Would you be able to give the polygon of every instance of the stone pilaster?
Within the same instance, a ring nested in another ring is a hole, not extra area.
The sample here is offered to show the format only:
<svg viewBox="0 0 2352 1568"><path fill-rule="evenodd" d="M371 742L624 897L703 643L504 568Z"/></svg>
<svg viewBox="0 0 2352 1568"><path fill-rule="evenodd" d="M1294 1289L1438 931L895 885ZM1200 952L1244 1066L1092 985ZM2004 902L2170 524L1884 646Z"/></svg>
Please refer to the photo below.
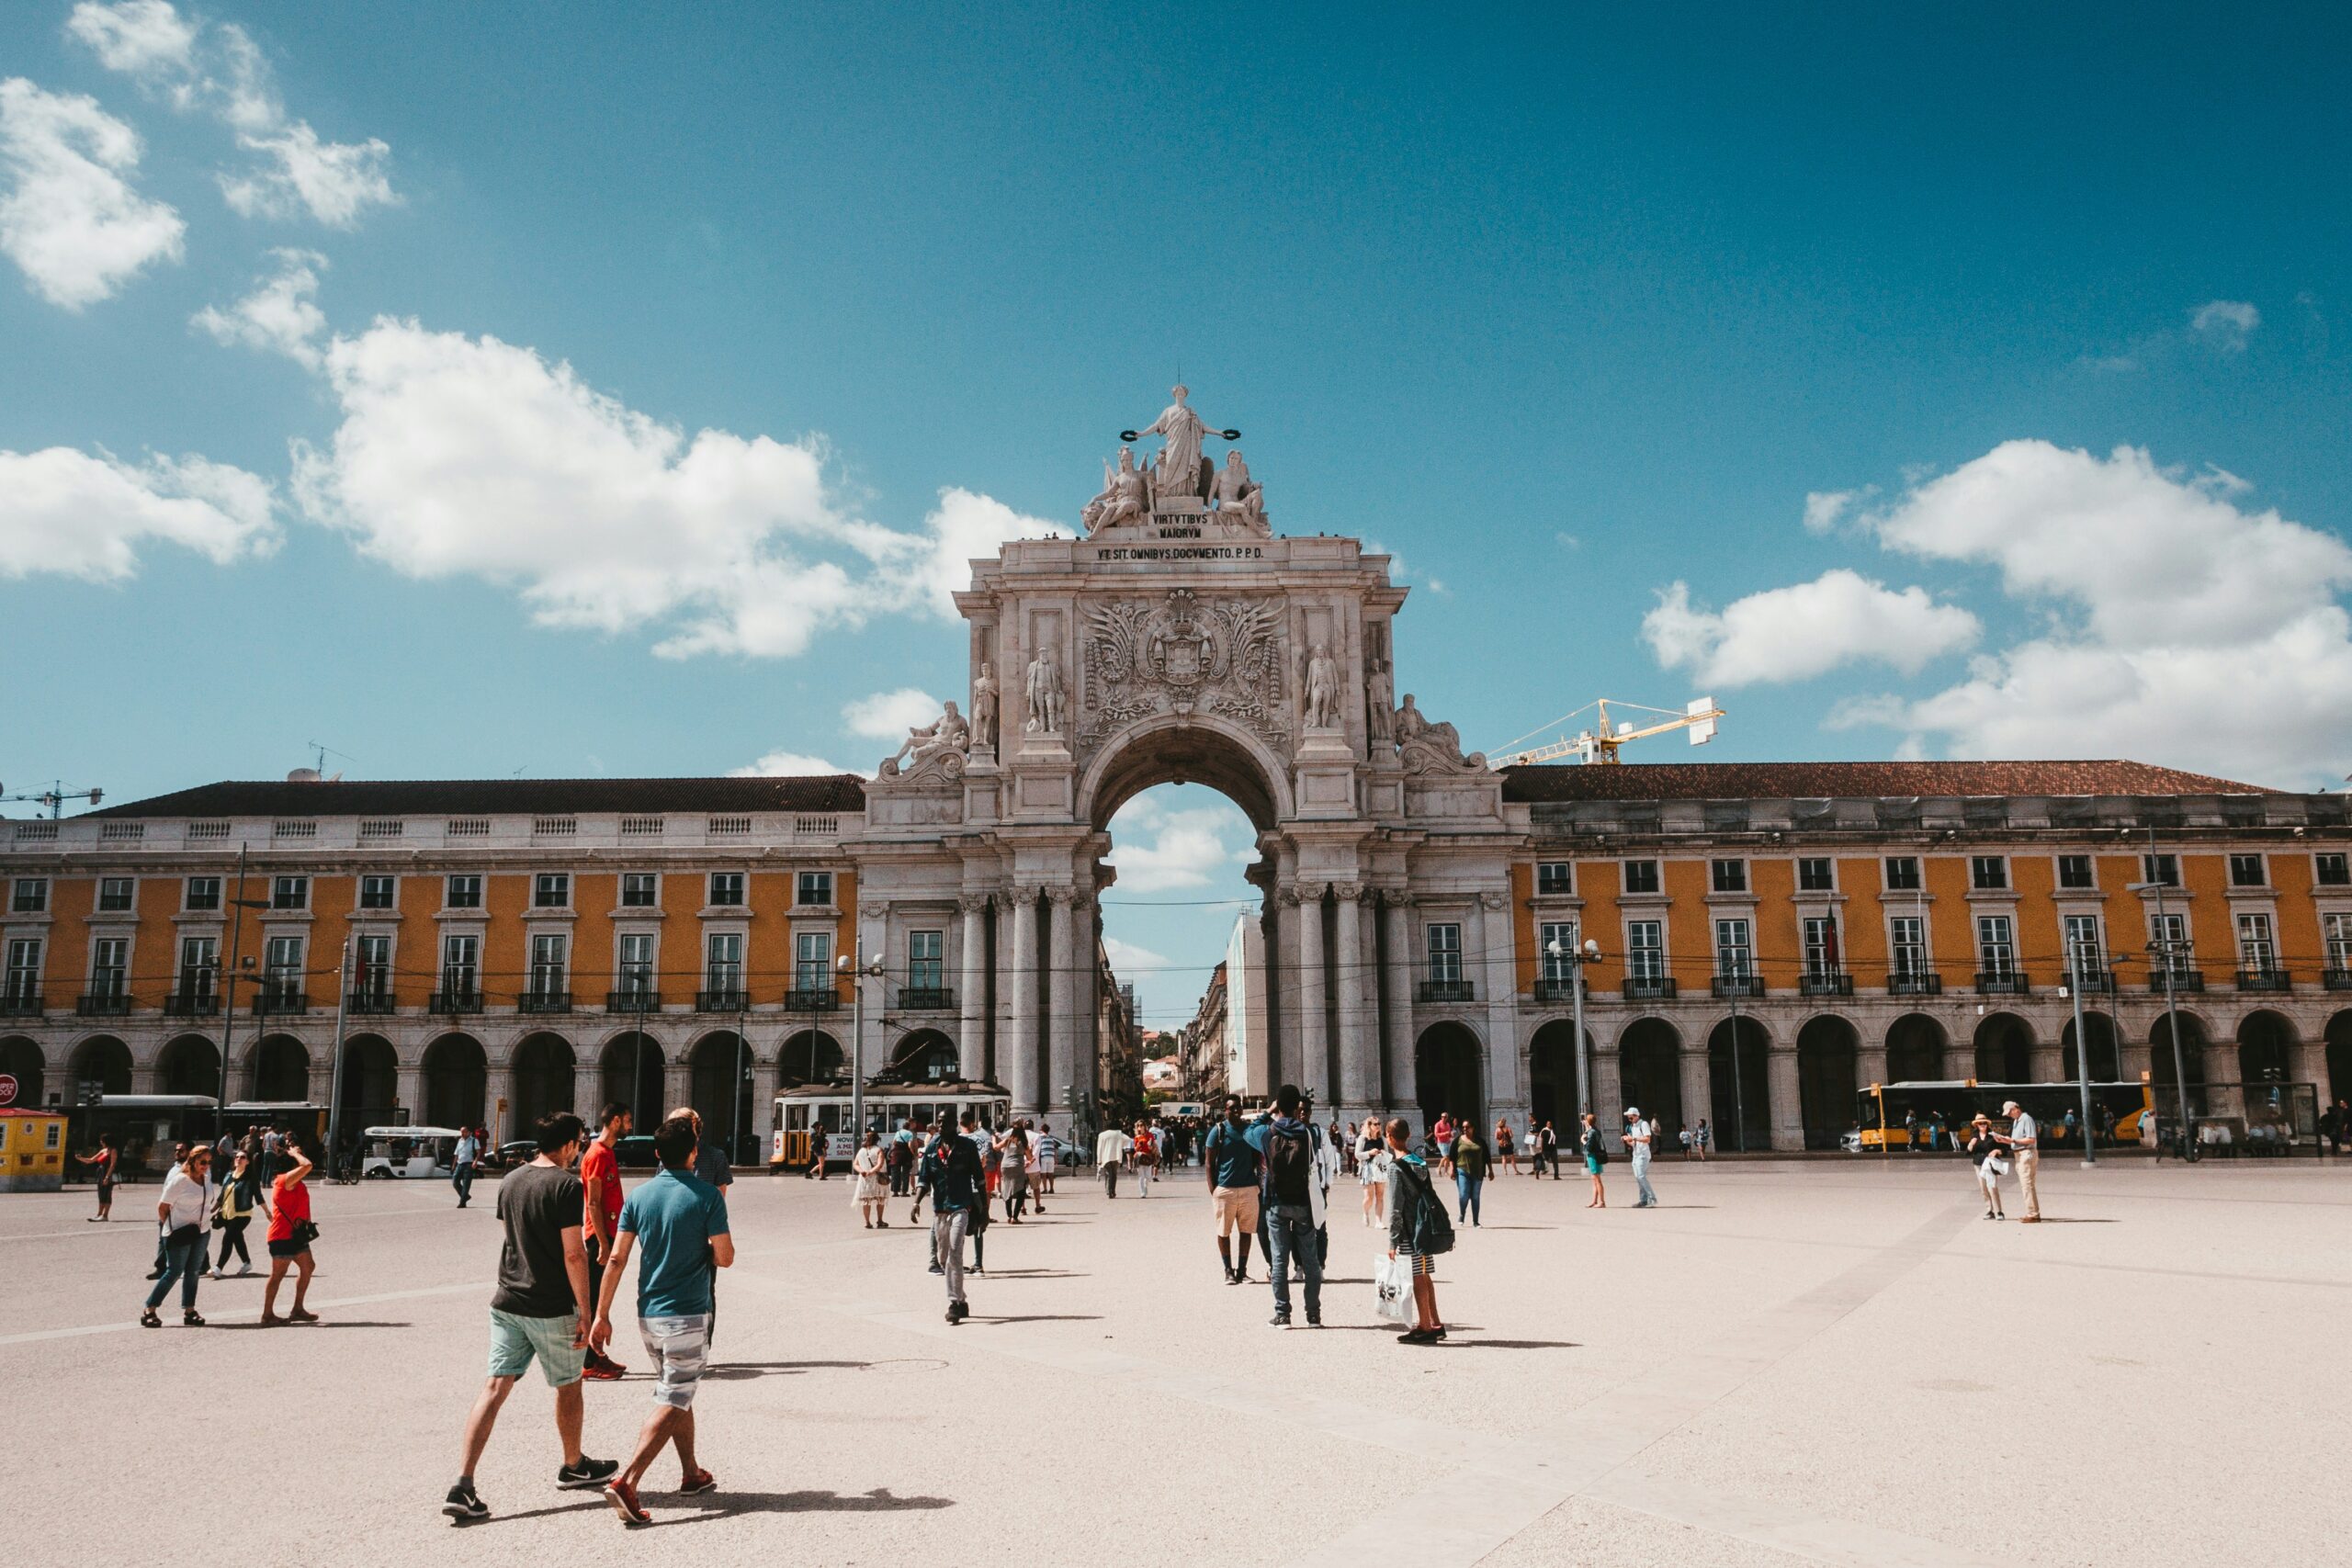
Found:
<svg viewBox="0 0 2352 1568"><path fill-rule="evenodd" d="M960 1015L958 1047L958 1072L965 1080L980 1080L986 1074L986 1029L988 921L992 902L987 895L967 894L958 897L961 918L961 987L958 998Z"/></svg>
<svg viewBox="0 0 2352 1568"><path fill-rule="evenodd" d="M1034 1113L1041 1108L1038 1082L1037 1025L1039 1002L1036 906L1041 890L1034 886L1015 888L1012 910L1012 1001L1010 1042L999 1051L999 1070L1018 1113Z"/></svg>

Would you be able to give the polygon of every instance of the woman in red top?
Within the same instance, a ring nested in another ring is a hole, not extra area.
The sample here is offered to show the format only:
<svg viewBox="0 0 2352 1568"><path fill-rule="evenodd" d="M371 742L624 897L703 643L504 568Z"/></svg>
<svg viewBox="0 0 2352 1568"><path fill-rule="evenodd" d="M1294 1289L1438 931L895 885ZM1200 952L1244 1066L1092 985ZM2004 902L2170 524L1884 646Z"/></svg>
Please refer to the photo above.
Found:
<svg viewBox="0 0 2352 1568"><path fill-rule="evenodd" d="M119 1155L115 1135L108 1134L101 1136L101 1146L95 1155L74 1156L80 1163L97 1168L96 1184L97 1213L85 1218L91 1223L109 1222L112 1197L116 1182Z"/></svg>
<svg viewBox="0 0 2352 1568"><path fill-rule="evenodd" d="M294 1165L273 1179L267 1245L271 1264L260 1324L264 1326L318 1322L318 1315L306 1310L305 1298L315 1267L311 1244L316 1229L311 1223L311 1194L303 1181L314 1168L306 1145L298 1137L290 1134L286 1145ZM290 1263L299 1269L291 1312L281 1318L274 1310L278 1290Z"/></svg>

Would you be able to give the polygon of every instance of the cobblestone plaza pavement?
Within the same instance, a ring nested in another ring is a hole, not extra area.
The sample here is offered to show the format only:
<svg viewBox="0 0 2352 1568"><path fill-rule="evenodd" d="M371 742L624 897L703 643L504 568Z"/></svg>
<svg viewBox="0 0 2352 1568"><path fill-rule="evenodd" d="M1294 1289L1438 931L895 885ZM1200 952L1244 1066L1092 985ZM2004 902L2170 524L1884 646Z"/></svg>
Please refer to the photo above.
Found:
<svg viewBox="0 0 2352 1568"><path fill-rule="evenodd" d="M594 1494L557 1492L548 1392L532 1376L509 1403L478 1479L492 1517L455 1527L437 1513L485 1352L485 1309L499 1234L487 1181L462 1213L441 1185L322 1190L318 1327L257 1330L260 1277L204 1285L209 1330L136 1329L154 1187L125 1189L111 1226L86 1224L87 1192L0 1199L10 1538L34 1562L78 1562L166 1541L257 1561L458 1564L537 1561L847 1563L1102 1561L1637 1564L2341 1562L2341 1459L2352 1443L2352 1376L2339 1349L2352 1281L2352 1174L2337 1167L2044 1163L2045 1225L1984 1223L1962 1161L1661 1164L1661 1210L1586 1212L1582 1182L1500 1178L1440 1277L1451 1342L1427 1350L1396 1346L1372 1314L1373 1234L1335 1212L1326 1330L1272 1331L1267 1291L1221 1283L1198 1177L1106 1203L1093 1180L1069 1179L1043 1221L992 1229L969 1324L948 1327L921 1229L859 1230L842 1186L747 1175L733 1190L741 1262L720 1280L716 1364L698 1403L702 1457L722 1483L716 1495L679 1500L671 1458L648 1477L656 1530L626 1533ZM587 1388L587 1451L624 1458L650 1402L644 1378ZM632 1322L620 1323L622 1359L642 1369Z"/></svg>

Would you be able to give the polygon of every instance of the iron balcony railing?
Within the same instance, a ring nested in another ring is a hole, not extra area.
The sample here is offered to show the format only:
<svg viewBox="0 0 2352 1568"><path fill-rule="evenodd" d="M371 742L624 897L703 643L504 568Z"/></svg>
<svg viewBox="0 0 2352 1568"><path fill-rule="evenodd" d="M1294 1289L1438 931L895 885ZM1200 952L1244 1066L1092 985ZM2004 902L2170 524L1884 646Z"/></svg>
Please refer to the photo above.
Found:
<svg viewBox="0 0 2352 1568"><path fill-rule="evenodd" d="M1799 994L1805 997L1850 997L1853 989L1852 976L1841 971L1825 971L1800 975Z"/></svg>
<svg viewBox="0 0 2352 1568"><path fill-rule="evenodd" d="M2117 988L2116 978L2111 971L2101 968L2078 972L2075 978L2084 994L2114 994Z"/></svg>
<svg viewBox="0 0 2352 1568"><path fill-rule="evenodd" d="M539 1014L567 1013L572 1010L572 993L568 989L560 989L549 987L536 987L521 993L517 998L517 1012Z"/></svg>
<svg viewBox="0 0 2352 1568"><path fill-rule="evenodd" d="M0 994L0 1017L40 1017L43 1011L41 992L38 987L15 989Z"/></svg>
<svg viewBox="0 0 2352 1568"><path fill-rule="evenodd" d="M1715 975L1711 981L1711 995L1717 998L1762 998L1765 994L1765 986L1760 976L1750 975Z"/></svg>
<svg viewBox="0 0 2352 1568"><path fill-rule="evenodd" d="M163 1010L166 1017L192 1018L215 1016L220 1010L220 998L218 991L210 988L180 987L168 994L164 1000Z"/></svg>
<svg viewBox="0 0 2352 1568"><path fill-rule="evenodd" d="M256 1016L293 1016L305 1014L311 1010L306 989L264 983L252 1000L251 1010Z"/></svg>
<svg viewBox="0 0 2352 1568"><path fill-rule="evenodd" d="M955 1009L957 1003L954 988L940 987L906 987L899 989L898 998L899 1007L906 1010L943 1010Z"/></svg>
<svg viewBox="0 0 2352 1568"><path fill-rule="evenodd" d="M2236 987L2242 991L2286 992L2291 989L2291 978L2288 971L2274 966L2239 969L2236 976Z"/></svg>
<svg viewBox="0 0 2352 1568"><path fill-rule="evenodd" d="M2323 988L2333 991L2344 991L2352 990L2352 968L2329 968L2323 973Z"/></svg>
<svg viewBox="0 0 2352 1568"><path fill-rule="evenodd" d="M438 1014L462 1014L478 1013L483 1010L483 997L481 992L471 985L445 985L431 997L429 1011Z"/></svg>
<svg viewBox="0 0 2352 1568"><path fill-rule="evenodd" d="M127 990L111 987L86 992L76 998L76 1014L82 1017L110 1017L126 1016L131 1011L131 1001Z"/></svg>
<svg viewBox="0 0 2352 1568"><path fill-rule="evenodd" d="M606 995L605 1007L611 1013L661 1012L662 1005L660 991L650 987L638 987L609 991Z"/></svg>
<svg viewBox="0 0 2352 1568"><path fill-rule="evenodd" d="M390 1015L396 1010L395 998L389 987L371 987L348 993L345 998L346 1011L353 1015Z"/></svg>
<svg viewBox="0 0 2352 1568"><path fill-rule="evenodd" d="M1539 978L1534 985L1533 998L1538 1004L1555 1003L1572 1003L1574 999L1574 982L1567 978Z"/></svg>
<svg viewBox="0 0 2352 1568"><path fill-rule="evenodd" d="M1474 983L1466 979L1445 980L1433 979L1419 982L1417 987L1417 1000L1423 1003L1466 1003L1475 1000Z"/></svg>
<svg viewBox="0 0 2352 1568"><path fill-rule="evenodd" d="M1671 1000L1676 998L1678 987L1675 979L1664 976L1628 977L1623 982L1622 994L1626 1000Z"/></svg>
<svg viewBox="0 0 2352 1568"><path fill-rule="evenodd" d="M1939 996L1942 992L1942 983L1939 973L1922 970L1890 971L1886 987L1890 996Z"/></svg>
<svg viewBox="0 0 2352 1568"><path fill-rule="evenodd" d="M2029 995L2031 989L2023 973L2010 970L1980 971L1974 975L1975 991L1981 995Z"/></svg>
<svg viewBox="0 0 2352 1568"><path fill-rule="evenodd" d="M2199 969L2176 968L2169 973L2170 988L2177 993L2202 993L2205 988L2204 976ZM2146 988L2153 994L2161 995L2167 989L2167 974L2161 966L2150 975Z"/></svg>
<svg viewBox="0 0 2352 1568"><path fill-rule="evenodd" d="M698 1012L711 1013L742 1011L748 1007L748 993L740 987L723 987L697 990L695 1008Z"/></svg>

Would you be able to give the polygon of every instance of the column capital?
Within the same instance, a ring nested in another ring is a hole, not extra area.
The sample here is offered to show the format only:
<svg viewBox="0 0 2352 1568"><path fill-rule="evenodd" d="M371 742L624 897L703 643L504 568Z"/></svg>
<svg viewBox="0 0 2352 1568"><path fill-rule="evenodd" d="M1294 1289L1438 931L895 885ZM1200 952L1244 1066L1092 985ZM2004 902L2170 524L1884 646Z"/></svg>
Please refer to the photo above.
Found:
<svg viewBox="0 0 2352 1568"><path fill-rule="evenodd" d="M1078 890L1071 886L1055 886L1045 889L1045 896L1055 906L1066 908L1071 907L1079 897Z"/></svg>
<svg viewBox="0 0 2352 1568"><path fill-rule="evenodd" d="M1023 907L1034 906L1038 902L1044 891L1041 886L1031 885L1023 885L1011 888L1009 896L1013 904Z"/></svg>
<svg viewBox="0 0 2352 1568"><path fill-rule="evenodd" d="M1336 899L1353 904L1363 898L1366 891L1363 885L1351 881L1331 883L1331 891Z"/></svg>
<svg viewBox="0 0 2352 1568"><path fill-rule="evenodd" d="M1312 903L1319 904L1329 886L1325 882L1310 880L1294 883L1283 889L1282 896L1284 903L1294 906Z"/></svg>
<svg viewBox="0 0 2352 1568"><path fill-rule="evenodd" d="M1482 892L1478 896L1479 902L1484 908L1489 911L1501 911L1509 908L1510 898L1507 892L1490 890Z"/></svg>
<svg viewBox="0 0 2352 1568"><path fill-rule="evenodd" d="M1385 887L1381 890L1381 900L1386 908L1400 911L1410 908L1417 902L1415 894L1410 887Z"/></svg>
<svg viewBox="0 0 2352 1568"><path fill-rule="evenodd" d="M994 902L993 895L967 893L959 895L957 900L958 908L967 915L978 914L990 908Z"/></svg>

